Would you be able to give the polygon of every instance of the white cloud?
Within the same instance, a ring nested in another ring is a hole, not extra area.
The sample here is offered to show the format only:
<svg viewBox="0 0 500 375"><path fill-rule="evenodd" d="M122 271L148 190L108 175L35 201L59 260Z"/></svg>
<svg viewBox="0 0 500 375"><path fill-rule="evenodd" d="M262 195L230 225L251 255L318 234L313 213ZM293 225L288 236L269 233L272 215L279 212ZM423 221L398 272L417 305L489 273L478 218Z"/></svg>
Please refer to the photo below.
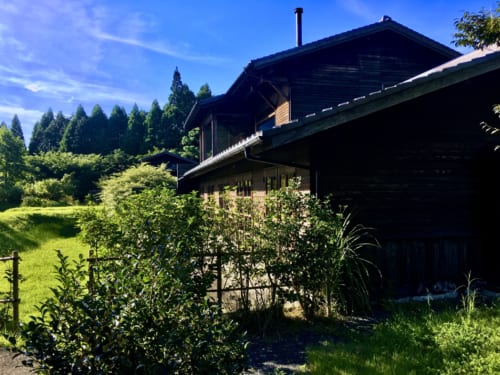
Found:
<svg viewBox="0 0 500 375"><path fill-rule="evenodd" d="M79 80L61 71L51 70L34 72L19 69L15 70L0 66L0 81L6 82L12 85L24 88L38 95L67 102L77 101L78 102L95 102L100 100L130 103L145 103L148 101L139 94L131 92L125 89L119 88L111 84L93 83L86 80Z"/></svg>
<svg viewBox="0 0 500 375"><path fill-rule="evenodd" d="M5 119L12 119L17 114L20 120L24 119L28 122L35 122L39 120L43 114L41 111L33 109L29 109L21 107L8 105L9 104L0 104L0 118ZM8 120L1 120L4 121Z"/></svg>
<svg viewBox="0 0 500 375"><path fill-rule="evenodd" d="M38 83L34 83L36 82L32 83L29 83L24 86L24 87L30 91L35 92L35 93L43 90L43 86Z"/></svg>
<svg viewBox="0 0 500 375"><path fill-rule="evenodd" d="M16 114L20 120L26 142L29 142L32 132L35 123L40 120L40 119L43 114L43 112L35 109L31 109L5 103L0 103L0 122L4 121L6 124L10 125L12 119Z"/></svg>
<svg viewBox="0 0 500 375"><path fill-rule="evenodd" d="M338 0L337 3L343 8L347 11L369 22L374 22L378 21L376 12L371 9L369 5L365 1L361 0ZM379 13L378 17L380 17Z"/></svg>
<svg viewBox="0 0 500 375"><path fill-rule="evenodd" d="M101 31L94 31L93 34L97 39L128 45L151 51L157 53L189 61L198 61L212 64L215 63L220 63L226 61L226 59L205 55L197 55L183 49L170 46L163 42L158 41L150 42L134 38L122 37L114 35Z"/></svg>

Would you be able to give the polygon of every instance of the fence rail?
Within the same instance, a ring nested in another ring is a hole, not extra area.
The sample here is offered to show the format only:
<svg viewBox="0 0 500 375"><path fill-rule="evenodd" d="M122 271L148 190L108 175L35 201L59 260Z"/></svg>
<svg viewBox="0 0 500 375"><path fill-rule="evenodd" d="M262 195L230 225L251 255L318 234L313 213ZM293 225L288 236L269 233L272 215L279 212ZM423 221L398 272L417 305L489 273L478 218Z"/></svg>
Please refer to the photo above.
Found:
<svg viewBox="0 0 500 375"><path fill-rule="evenodd" d="M11 303L13 307L13 320L16 325L19 321L19 306L20 302L19 293L19 283L20 279L19 270L19 264L20 258L18 252L14 251L11 256L7 257L0 257L0 261L13 261L12 270L12 279L8 281L12 283L12 298L1 299L0 303L4 304L7 303Z"/></svg>
<svg viewBox="0 0 500 375"><path fill-rule="evenodd" d="M212 272L215 276L215 287L208 288L207 293L216 293L216 301L218 304L222 304L224 295L228 293L246 291L271 289L275 286L266 284L260 285L252 285L241 287L230 287L224 286L223 265L222 259L225 254L221 253L209 254L211 253L200 253L193 258L206 257L213 259L211 263L208 267L209 272ZM98 263L121 260L124 258L119 256L107 257L109 256L100 257L96 256L94 250L89 250L89 256L87 257L89 278L88 279L88 291L92 293L95 282L95 273L97 269Z"/></svg>

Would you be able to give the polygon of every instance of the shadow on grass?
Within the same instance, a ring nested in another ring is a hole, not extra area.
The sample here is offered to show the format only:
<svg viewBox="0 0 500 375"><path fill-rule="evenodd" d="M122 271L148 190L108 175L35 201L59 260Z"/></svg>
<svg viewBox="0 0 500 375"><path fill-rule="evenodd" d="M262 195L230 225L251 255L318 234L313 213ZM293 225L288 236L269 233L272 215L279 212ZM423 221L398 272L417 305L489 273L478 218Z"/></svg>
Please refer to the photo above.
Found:
<svg viewBox="0 0 500 375"><path fill-rule="evenodd" d="M442 358L435 344L431 338L430 328L421 312L404 316L397 313L392 317L374 326L371 331L357 330L349 330L349 334L339 338L338 342L331 342L309 347L307 351L307 356L312 374L433 374L442 366Z"/></svg>
<svg viewBox="0 0 500 375"><path fill-rule="evenodd" d="M22 251L34 248L49 240L57 238L68 238L76 236L79 230L76 224L76 218L67 216L63 216L36 214L30 214L16 219L15 224L8 225L0 222L0 256L8 256L12 251L16 250L22 252Z"/></svg>
<svg viewBox="0 0 500 375"><path fill-rule="evenodd" d="M33 230L44 233L47 239L58 238L67 238L76 236L79 232L77 225L77 219L72 216L51 216L40 214L30 214L24 220L25 228L33 228Z"/></svg>
<svg viewBox="0 0 500 375"><path fill-rule="evenodd" d="M24 231L17 230L3 223L0 223L0 256L8 256L14 251L19 251L35 247L39 244L37 241L28 237Z"/></svg>

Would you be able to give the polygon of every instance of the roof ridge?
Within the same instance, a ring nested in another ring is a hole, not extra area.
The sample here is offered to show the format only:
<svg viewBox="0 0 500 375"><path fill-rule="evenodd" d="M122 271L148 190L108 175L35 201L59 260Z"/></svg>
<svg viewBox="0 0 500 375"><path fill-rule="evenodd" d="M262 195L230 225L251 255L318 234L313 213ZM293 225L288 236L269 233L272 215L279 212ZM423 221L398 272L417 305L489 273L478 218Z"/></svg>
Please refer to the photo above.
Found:
<svg viewBox="0 0 500 375"><path fill-rule="evenodd" d="M246 67L264 65L268 63L272 63L279 58L284 57L298 55L314 50L322 45L329 46L336 41L340 43L349 39L359 37L378 29L383 30L391 29L397 31L397 30L417 36L424 42L434 45L444 53L448 53L452 57L458 57L460 53L447 46L424 35L408 27L393 20L390 16L384 15L379 21L363 26L325 37L302 45L290 48L265 56L256 59L252 59Z"/></svg>

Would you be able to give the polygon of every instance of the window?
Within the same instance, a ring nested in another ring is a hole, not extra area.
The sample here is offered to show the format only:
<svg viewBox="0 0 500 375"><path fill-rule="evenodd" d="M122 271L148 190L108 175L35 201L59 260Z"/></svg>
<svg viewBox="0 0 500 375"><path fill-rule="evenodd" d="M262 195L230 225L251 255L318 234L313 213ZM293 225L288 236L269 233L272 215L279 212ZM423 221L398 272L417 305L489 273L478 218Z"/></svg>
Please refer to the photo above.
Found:
<svg viewBox="0 0 500 375"><path fill-rule="evenodd" d="M272 191L277 189L277 184L276 177L274 176L268 176L264 178L265 186L266 190L266 194L270 193Z"/></svg>
<svg viewBox="0 0 500 375"><path fill-rule="evenodd" d="M280 177L280 181L279 188L284 188L288 186L289 178L290 177L286 174L281 174Z"/></svg>
<svg viewBox="0 0 500 375"><path fill-rule="evenodd" d="M208 195L213 195L214 193L214 185L207 185L206 190Z"/></svg>
<svg viewBox="0 0 500 375"><path fill-rule="evenodd" d="M236 183L237 191L237 195L239 196L250 197L252 192L252 180L250 179L244 179L246 180L241 180Z"/></svg>

